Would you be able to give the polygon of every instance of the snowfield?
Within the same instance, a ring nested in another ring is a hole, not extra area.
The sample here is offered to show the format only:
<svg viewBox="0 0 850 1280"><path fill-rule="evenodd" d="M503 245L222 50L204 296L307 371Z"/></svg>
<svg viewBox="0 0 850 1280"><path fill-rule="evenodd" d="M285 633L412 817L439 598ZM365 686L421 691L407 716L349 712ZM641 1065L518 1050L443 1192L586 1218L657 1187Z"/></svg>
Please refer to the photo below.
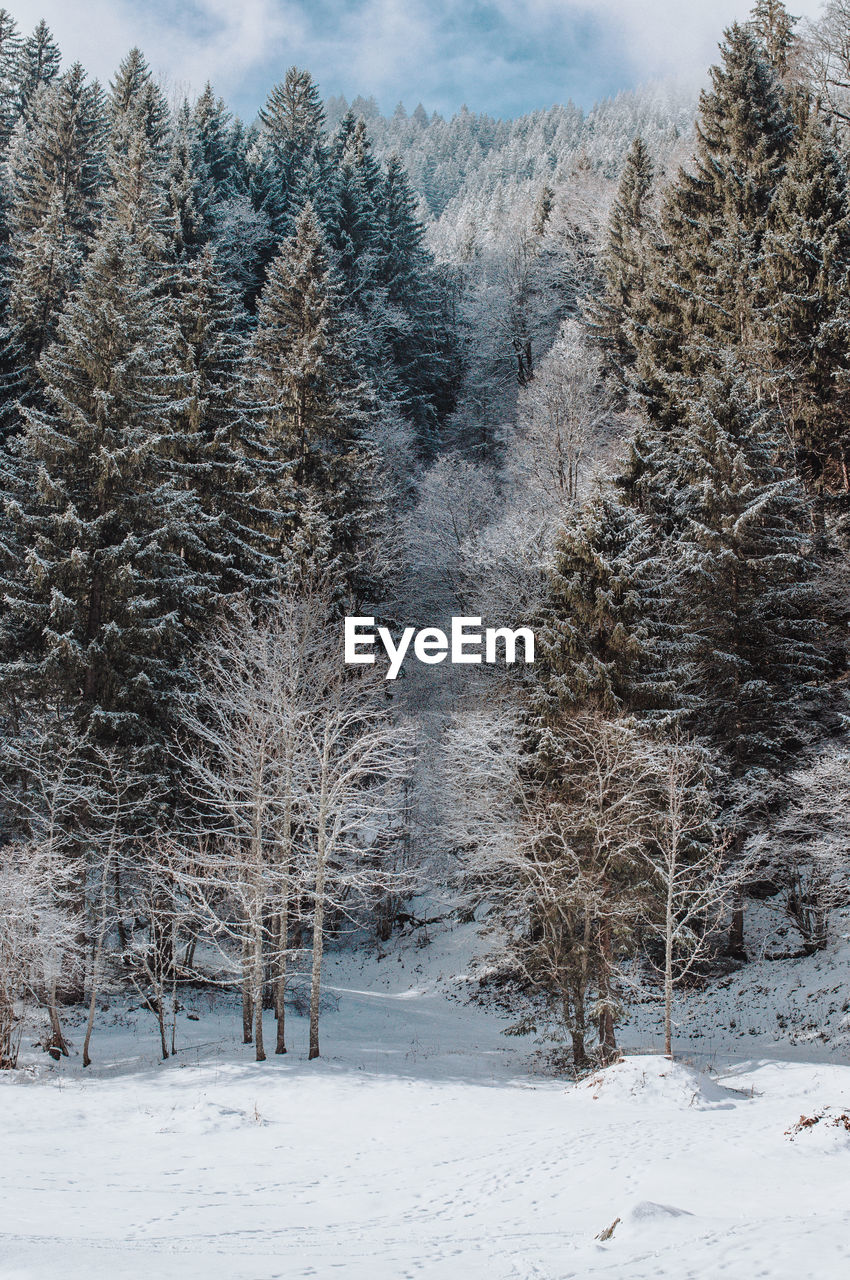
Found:
<svg viewBox="0 0 850 1280"><path fill-rule="evenodd" d="M54 1069L43 1055L26 1055L33 1067L0 1080L3 1114L0 1274L4 1280L90 1277L260 1280L342 1276L347 1280L398 1280L409 1277L559 1280L597 1276L798 1280L849 1275L850 1068L839 1063L760 1059L720 1063L712 1074L650 1054L636 1055L575 1085L531 1073L528 1042L500 1035L507 1019L465 1001L438 970L458 971L460 929L421 950L391 951L384 959L336 958L328 980L340 1003L324 1016L322 1060L306 1062L306 1020L292 1016L292 1053L259 1065L230 1039L237 1028L236 1008L196 996L198 1022L179 1016L177 1058L157 1064L155 1031L150 1014L101 1013L95 1064L84 1075L76 1057Z"/></svg>

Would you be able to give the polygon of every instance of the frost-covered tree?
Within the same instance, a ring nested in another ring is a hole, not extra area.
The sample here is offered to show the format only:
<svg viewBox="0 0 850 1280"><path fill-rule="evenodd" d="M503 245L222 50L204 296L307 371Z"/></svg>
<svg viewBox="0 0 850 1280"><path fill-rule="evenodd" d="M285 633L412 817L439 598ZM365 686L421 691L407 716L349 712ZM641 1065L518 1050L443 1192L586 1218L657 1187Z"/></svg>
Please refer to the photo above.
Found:
<svg viewBox="0 0 850 1280"><path fill-rule="evenodd" d="M267 213L277 240L292 234L300 211L309 200L323 213L329 197L327 143L323 108L318 90L309 73L293 66L287 72L283 82L274 87L260 115L261 127L259 160L253 165L252 181L255 202Z"/></svg>
<svg viewBox="0 0 850 1280"><path fill-rule="evenodd" d="M8 342L14 354L21 395L32 395L37 387L36 363L54 335L57 318L66 295L76 282L99 216L106 175L105 154L106 144L103 96L97 83L88 83L78 62L59 78L39 86L33 94L30 111L16 129L8 154L11 205L12 255Z"/></svg>
<svg viewBox="0 0 850 1280"><path fill-rule="evenodd" d="M374 510L376 492L373 457L369 441L369 399L346 331L340 289L328 259L324 238L311 205L300 214L294 234L284 242L271 265L258 308L258 321L252 343L257 393L263 403L268 441L289 464L286 491L279 496L277 507L291 510L290 530L308 533L318 511L326 527L316 554L328 564L337 560L350 575L355 569Z"/></svg>
<svg viewBox="0 0 850 1280"><path fill-rule="evenodd" d="M15 20L6 8L1 8L0 13L0 105L0 150L5 149L16 122L18 105L15 89L17 67L21 40Z"/></svg>
<svg viewBox="0 0 850 1280"><path fill-rule="evenodd" d="M38 22L31 35L21 42L15 60L15 80L17 92L17 115L27 118L33 108L33 101L40 87L51 83L58 76L61 63L61 53L46 22L42 19Z"/></svg>
<svg viewBox="0 0 850 1280"><path fill-rule="evenodd" d="M850 195L846 167L838 143L827 131L817 111L812 106L807 115L796 147L774 196L770 232L765 236L762 286L765 296L764 328L772 365L771 388L780 400L786 425L802 476L819 498L830 491L850 491L850 448L846 428L850 382L847 353L850 342L850 313L846 299L850 274Z"/></svg>
<svg viewBox="0 0 850 1280"><path fill-rule="evenodd" d="M676 392L669 383L678 376L698 381L707 367L717 366L727 348L733 344L752 367L755 381L767 363L760 317L764 301L754 282L764 266L766 232L770 231L773 200L794 145L794 125L784 90L754 35L746 28L734 24L726 33L721 64L711 69L712 87L701 94L696 150L692 166L682 170L664 195L661 216L662 245L651 270L646 299L650 311L642 325L636 364L637 382L652 414L666 422L676 417Z"/></svg>
<svg viewBox="0 0 850 1280"><path fill-rule="evenodd" d="M622 380L635 359L635 337L632 326L639 326L645 314L645 298L653 247L654 219L651 205L654 175L652 158L642 138L637 137L626 158L616 198L610 211L602 266L604 286L601 298L592 304L592 327L609 356L615 374Z"/></svg>
<svg viewBox="0 0 850 1280"><path fill-rule="evenodd" d="M197 628L219 596L216 574L202 566L204 515L192 490L180 488L171 475L167 445L174 420L183 404L184 384L174 360L175 335L147 277L145 259L124 226L107 222L59 319L56 338L39 361L45 407L28 409L7 510L24 561L4 565L8 619L17 649L2 666L5 701L15 694L69 704L77 724L90 730L96 740L134 746L147 753L146 766L154 773L162 767L161 746L169 732L169 705L182 682L181 669Z"/></svg>

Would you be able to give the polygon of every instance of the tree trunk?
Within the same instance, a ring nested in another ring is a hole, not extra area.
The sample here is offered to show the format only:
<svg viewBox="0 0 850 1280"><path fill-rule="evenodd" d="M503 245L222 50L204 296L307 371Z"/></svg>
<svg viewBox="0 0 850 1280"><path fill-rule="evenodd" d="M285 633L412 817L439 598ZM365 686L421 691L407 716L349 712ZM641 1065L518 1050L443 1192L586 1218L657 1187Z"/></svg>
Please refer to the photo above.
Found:
<svg viewBox="0 0 850 1280"><path fill-rule="evenodd" d="M169 1056L166 1035L166 1031L164 1011L164 1004L161 989L156 996L156 1012L161 1042L162 1058L163 1061L167 1060Z"/></svg>
<svg viewBox="0 0 850 1280"><path fill-rule="evenodd" d="M618 1053L615 1034L613 1006L611 987L612 947L611 943L610 926L607 920L602 924L600 931L600 952L602 967L600 978L600 997L599 1028L600 1059L603 1066L608 1065L617 1059Z"/></svg>
<svg viewBox="0 0 850 1280"><path fill-rule="evenodd" d="M83 1048L83 1068L87 1067L91 1062L89 1051L95 1016L96 998L99 985L101 963L107 927L107 914L108 890L110 875L110 864L112 860L112 851L111 846L103 872L100 909L100 918L92 962L91 989L88 1016ZM115 885L117 902L118 881L116 872Z"/></svg>
<svg viewBox="0 0 850 1280"><path fill-rule="evenodd" d="M252 1043L253 1037L253 1007L250 956L250 944L247 936L243 939L242 948L242 1009L243 1043L248 1044Z"/></svg>
<svg viewBox="0 0 850 1280"><path fill-rule="evenodd" d="M281 900L281 907L278 923L278 954L275 1004L277 1023L276 1048L274 1053L281 1055L286 1053L285 1034L285 994L287 970L288 901L288 887L285 887Z"/></svg>
<svg viewBox="0 0 850 1280"><path fill-rule="evenodd" d="M672 1008L673 986L673 894L675 882L676 862L672 862L669 873L667 891L665 933L665 978L664 982L665 1002L664 1028L665 1040L665 1056L672 1061Z"/></svg>
<svg viewBox="0 0 850 1280"><path fill-rule="evenodd" d="M57 982L54 976L49 983L49 1012L51 1027L51 1041L48 1047L48 1052L56 1062L63 1056L68 1057L68 1048L62 1031L58 1013L56 992Z"/></svg>
<svg viewBox="0 0 850 1280"><path fill-rule="evenodd" d="M730 957L741 960L747 960L744 939L744 908L742 895L738 893L734 903L730 925L728 941L728 953Z"/></svg>
<svg viewBox="0 0 850 1280"><path fill-rule="evenodd" d="M264 976L263 931L261 913L259 909L255 917L253 947L254 1034L256 1051L255 1056L258 1062L265 1061L266 1056L264 1048L263 1025L263 998Z"/></svg>
<svg viewBox="0 0 850 1280"><path fill-rule="evenodd" d="M313 948L311 982L309 1046L308 1061L319 1056L319 1012L325 902L325 884L327 849L326 844L326 780L327 758L325 753L321 787L317 828L317 860L313 920Z"/></svg>

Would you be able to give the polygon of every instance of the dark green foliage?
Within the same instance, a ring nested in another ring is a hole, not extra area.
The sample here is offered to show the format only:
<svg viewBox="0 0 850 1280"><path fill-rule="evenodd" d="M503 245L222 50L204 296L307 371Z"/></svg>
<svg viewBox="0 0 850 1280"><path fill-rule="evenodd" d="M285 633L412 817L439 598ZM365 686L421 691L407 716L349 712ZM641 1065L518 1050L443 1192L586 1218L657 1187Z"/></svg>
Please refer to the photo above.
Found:
<svg viewBox="0 0 850 1280"><path fill-rule="evenodd" d="M324 212L327 199L328 162L324 124L324 112L318 90L308 72L291 66L282 83L274 87L261 113L263 158L261 165L252 175L256 202L266 211L277 239L292 234L297 216L307 201L312 201L319 212Z"/></svg>
<svg viewBox="0 0 850 1280"><path fill-rule="evenodd" d="M647 311L646 294L653 252L653 224L650 206L654 176L652 160L642 139L637 137L627 156L616 197L609 216L605 254L603 260L603 292L600 300L591 305L591 326L601 344L607 350L613 371L620 380L625 380L634 361Z"/></svg>
<svg viewBox="0 0 850 1280"><path fill-rule="evenodd" d="M19 102L16 92L16 82L21 41L15 20L6 8L0 8L0 152L6 147L15 125L18 115Z"/></svg>
<svg viewBox="0 0 850 1280"><path fill-rule="evenodd" d="M776 416L753 403L746 379L732 365L720 375L706 374L700 392L685 409L677 432L650 433L622 479L631 502L642 509L657 532L664 555L677 565L673 605L679 622L683 672L682 692L693 711L693 728L723 752L733 772L778 768L806 735L814 691L824 672L818 604L812 582L814 567L809 540L811 521L805 496L797 481L784 471Z"/></svg>
<svg viewBox="0 0 850 1280"><path fill-rule="evenodd" d="M174 364L175 336L148 280L145 259L125 228L107 223L60 318L56 340L39 362L46 408L25 410L25 431L15 452L16 468L6 513L26 554L23 563L6 564L7 633L19 646L1 670L5 699L24 696L42 703L64 702L73 709L77 723L100 740L150 751L152 769L168 730L169 706L181 682L182 660L217 598L217 577L211 566L202 572L204 516L192 489L182 489L171 479L167 446L172 426L184 403L184 384Z"/></svg>
<svg viewBox="0 0 850 1280"><path fill-rule="evenodd" d="M764 338L771 357L773 395L778 395L803 478L817 492L850 491L850 440L847 428L850 399L850 207L847 170L837 140L827 132L817 111L808 109L799 140L774 198L770 230L764 240L762 280Z"/></svg>
<svg viewBox="0 0 850 1280"><path fill-rule="evenodd" d="M648 713L675 706L678 697L671 644L675 631L667 618L675 585L673 564L661 554L650 521L621 502L615 493L602 488L560 533L546 608L539 627L540 651L535 670L535 717L548 724L584 708L610 715L634 712Z"/></svg>
<svg viewBox="0 0 850 1280"><path fill-rule="evenodd" d="M32 112L18 130L7 158L10 172L13 275L9 306L10 340L17 349L20 372L29 385L35 380L33 367L53 335L56 317L69 288L73 287L99 215L106 174L106 125L102 93L97 83L88 84L82 67L78 63L52 84L41 84L32 98Z"/></svg>
<svg viewBox="0 0 850 1280"><path fill-rule="evenodd" d="M61 52L43 18L38 23L30 36L21 43L16 55L15 79L17 91L17 115L27 120L32 110L35 97L40 87L51 83L58 76L61 63Z"/></svg>
<svg viewBox="0 0 850 1280"><path fill-rule="evenodd" d="M374 501L374 462L368 440L371 400L360 376L347 333L339 283L331 270L324 238L313 208L309 204L299 217L294 235L285 241L271 265L258 308L258 321L252 347L257 393L263 404L268 440L290 464L284 492L277 497L277 506L292 509L289 532L306 537L310 526L322 527L317 557L329 564L339 558L350 573L369 522L367 516Z"/></svg>
<svg viewBox="0 0 850 1280"><path fill-rule="evenodd" d="M648 313L638 345L636 379L651 414L671 422L678 413L676 398L682 387L670 383L681 375L697 381L705 368L721 363L723 350L733 344L758 371L766 362L759 313L760 297L752 282L763 266L763 240L769 229L772 201L794 145L794 126L783 89L749 29L735 25L726 33L721 66L711 68L712 88L701 95L694 169L682 170L664 197L661 219L663 242L655 258L647 297Z"/></svg>

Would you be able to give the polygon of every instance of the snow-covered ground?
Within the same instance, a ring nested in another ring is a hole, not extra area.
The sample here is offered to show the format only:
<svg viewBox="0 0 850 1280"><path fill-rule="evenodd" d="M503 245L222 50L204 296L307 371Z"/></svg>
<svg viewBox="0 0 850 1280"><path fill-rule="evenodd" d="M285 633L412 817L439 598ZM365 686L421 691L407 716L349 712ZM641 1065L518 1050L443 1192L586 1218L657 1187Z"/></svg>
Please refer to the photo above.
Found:
<svg viewBox="0 0 850 1280"><path fill-rule="evenodd" d="M158 1064L153 1018L116 1007L100 1016L93 1066L84 1074L76 1057L54 1068L44 1056L25 1055L34 1067L1 1079L0 1277L7 1280L47 1278L291 1280L302 1277L563 1280L567 1277L836 1278L850 1275L850 1133L841 1117L850 1114L850 1068L787 1043L766 1056L764 1027L757 1035L711 1043L712 1073L643 1052L576 1085L532 1073L532 1043L500 1034L508 1018L466 1001L465 969L471 941L469 928L446 931L424 948L395 946L382 958L336 957L328 974L339 1005L323 1017L323 1059L307 1063L305 1019L291 1017L291 1054L255 1065L248 1049L234 1045L237 1012L198 993L179 1017L177 1058ZM624 1041L651 1044L657 1010L644 1005ZM804 982L812 962L775 962L782 987Z"/></svg>

